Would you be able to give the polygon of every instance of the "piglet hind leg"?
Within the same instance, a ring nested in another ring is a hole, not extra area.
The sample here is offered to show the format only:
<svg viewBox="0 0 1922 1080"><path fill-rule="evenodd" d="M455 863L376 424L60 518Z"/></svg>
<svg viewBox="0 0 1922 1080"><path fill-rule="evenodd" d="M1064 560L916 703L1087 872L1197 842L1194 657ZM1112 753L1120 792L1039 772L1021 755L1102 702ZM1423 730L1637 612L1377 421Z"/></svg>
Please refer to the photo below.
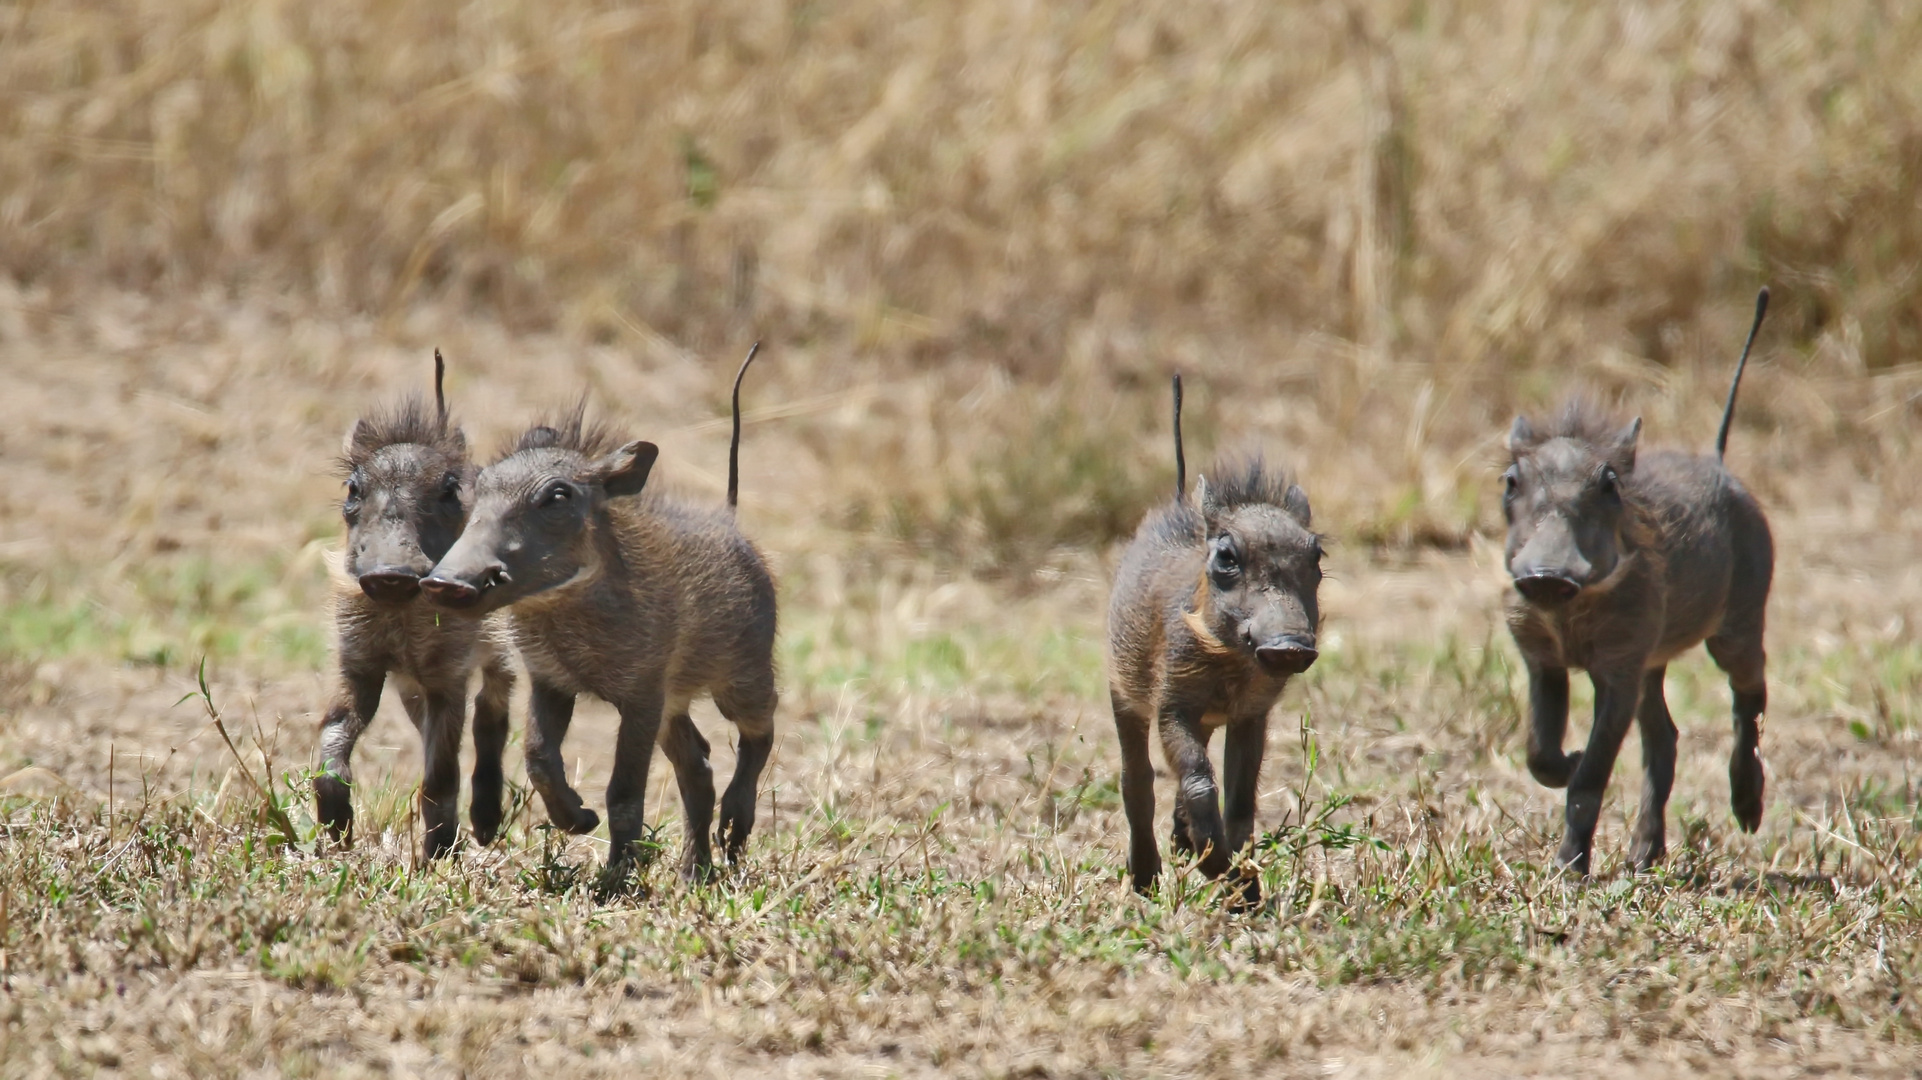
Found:
<svg viewBox="0 0 1922 1080"><path fill-rule="evenodd" d="M660 734L660 747L674 769L682 802L685 825L684 847L680 873L684 880L702 880L712 871L712 857L708 830L713 817L715 801L712 768L709 760L710 746L684 711L668 719Z"/></svg>
<svg viewBox="0 0 1922 1080"><path fill-rule="evenodd" d="M721 799L717 835L724 856L730 863L739 861L755 823L760 779L771 755L774 736L774 715L779 700L770 676L746 688L731 688L715 696L716 705L724 717L735 725L740 736L734 773Z"/></svg>
<svg viewBox="0 0 1922 1080"><path fill-rule="evenodd" d="M661 732L665 700L659 685L646 688L618 704L620 725L616 740L615 758L607 791L608 822L611 848L608 864L600 883L600 892L606 896L624 887L631 873L646 856L640 844L645 835L645 797L653 753ZM707 840L704 829L697 837L691 829L688 842L695 847L690 857L698 871L704 871ZM712 799L710 778L708 799Z"/></svg>
<svg viewBox="0 0 1922 1080"><path fill-rule="evenodd" d="M1672 789L1678 734L1664 696L1665 667L1650 669L1645 675L1637 717L1641 740L1645 773L1643 794L1630 855L1635 870L1647 870L1665 857L1665 809Z"/></svg>
<svg viewBox="0 0 1922 1080"><path fill-rule="evenodd" d="M485 662L481 671L481 684L473 703L473 739L475 755L471 784L470 820L475 841L484 846L491 844L497 836L502 819L504 779L503 758L509 731L509 702L516 677L505 657L495 656Z"/></svg>
<svg viewBox="0 0 1922 1080"><path fill-rule="evenodd" d="M1742 831L1752 833L1759 829L1764 811L1765 775L1760 753L1761 726L1760 717L1766 707L1765 659L1758 629L1750 638L1711 637L1707 643L1711 656L1728 675L1733 696L1734 737L1729 764L1731 809Z"/></svg>
<svg viewBox="0 0 1922 1080"><path fill-rule="evenodd" d="M1111 696L1122 757L1121 785L1123 805L1129 830L1128 868L1134 889L1145 896L1152 891L1160 873L1161 862L1154 834L1154 772L1150 757L1148 717L1127 705L1117 694Z"/></svg>
<svg viewBox="0 0 1922 1080"><path fill-rule="evenodd" d="M466 720L463 686L450 691L436 690L426 692L417 718L424 754L420 804L421 816L425 827L423 841L426 856L431 859L447 855L455 849L458 836L459 753Z"/></svg>
<svg viewBox="0 0 1922 1080"><path fill-rule="evenodd" d="M1767 705L1764 638L1766 607L1771 587L1774 557L1772 539L1762 510L1746 494L1732 503L1730 519L1735 531L1730 587L1722 624L1705 644L1717 665L1727 674L1733 695L1734 740L1729 763L1731 808L1740 828L1749 833L1758 830L1764 813L1765 775L1760 753L1762 732L1760 718Z"/></svg>

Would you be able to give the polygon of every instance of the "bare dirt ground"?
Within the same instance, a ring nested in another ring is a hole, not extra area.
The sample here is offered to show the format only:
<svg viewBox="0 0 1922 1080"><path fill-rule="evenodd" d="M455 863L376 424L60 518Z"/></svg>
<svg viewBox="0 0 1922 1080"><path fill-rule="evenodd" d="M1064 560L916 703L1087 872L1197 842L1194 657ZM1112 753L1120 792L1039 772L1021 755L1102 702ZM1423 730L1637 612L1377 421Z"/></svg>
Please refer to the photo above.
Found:
<svg viewBox="0 0 1922 1080"><path fill-rule="evenodd" d="M1061 550L1019 580L950 566L841 512L912 465L876 458L864 471L827 446L890 418L857 368L798 352L763 359L781 374L750 383L742 517L783 576L785 699L758 832L744 866L718 885L687 889L657 867L636 894L601 904L576 879L604 855L604 839L554 840L527 807L497 847L421 868L409 808L419 749L391 699L359 749L364 841L349 854L269 849L248 776L283 778L297 829L312 829L303 779L326 686L325 551L336 533L331 456L356 409L427 381L430 343L449 354L451 400L482 448L587 388L598 411L662 444L668 482L719 497L729 358L521 337L428 312L395 329L211 301L185 319L110 294L85 322L52 320L16 296L0 346L0 540L9 635L0 725L5 895L0 902L0 1072L347 1075L1146 1075L1914 1075L1918 1050L1917 716L1922 563L1918 510L1842 453L1811 454L1738 428L1735 460L1774 507L1780 567L1772 612L1768 819L1757 837L1736 833L1726 809L1726 690L1704 656L1671 670L1671 701L1683 731L1667 874L1632 877L1621 866L1640 765L1631 745L1611 789L1595 881L1569 884L1548 871L1561 803L1520 768L1519 667L1499 626L1500 552L1480 533L1456 550L1338 543L1324 595L1326 656L1277 709L1258 823L1275 841L1257 856L1273 906L1234 916L1185 878L1146 903L1121 886L1123 828L1099 663L1106 552ZM614 717L585 704L566 750L592 806L607 777ZM1295 456L1311 489L1365 473L1363 448ZM202 655L235 752L188 695ZM940 395L938 376L875 370L885 396ZM679 816L662 768L648 802L671 852ZM696 715L729 770L724 724L707 708ZM1452 444L1434 453L1475 465L1487 448ZM976 421L958 407L945 436L959 445Z"/></svg>

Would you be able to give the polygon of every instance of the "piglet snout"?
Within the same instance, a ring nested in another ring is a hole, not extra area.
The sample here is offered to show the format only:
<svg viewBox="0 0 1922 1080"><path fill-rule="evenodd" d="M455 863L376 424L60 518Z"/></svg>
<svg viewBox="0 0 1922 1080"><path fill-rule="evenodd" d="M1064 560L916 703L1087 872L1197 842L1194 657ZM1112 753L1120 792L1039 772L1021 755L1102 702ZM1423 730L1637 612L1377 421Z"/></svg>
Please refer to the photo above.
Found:
<svg viewBox="0 0 1922 1080"><path fill-rule="evenodd" d="M1295 636L1286 636L1257 646L1255 651L1256 659L1264 671L1272 675L1289 675L1298 674L1308 669L1318 659L1318 652L1311 641Z"/></svg>
<svg viewBox="0 0 1922 1080"><path fill-rule="evenodd" d="M420 580L419 575L407 569L384 567L360 575L357 580L360 587L369 598L384 602L398 602L410 600L420 592Z"/></svg>
<svg viewBox="0 0 1922 1080"><path fill-rule="evenodd" d="M1574 598L1581 591L1582 585L1572 577L1553 573L1531 573L1515 577L1515 587L1526 600L1537 603L1552 604L1564 603Z"/></svg>
<svg viewBox="0 0 1922 1080"><path fill-rule="evenodd" d="M471 606L479 601L482 589L465 582L448 578L430 577L419 581L419 588L434 605L456 609Z"/></svg>

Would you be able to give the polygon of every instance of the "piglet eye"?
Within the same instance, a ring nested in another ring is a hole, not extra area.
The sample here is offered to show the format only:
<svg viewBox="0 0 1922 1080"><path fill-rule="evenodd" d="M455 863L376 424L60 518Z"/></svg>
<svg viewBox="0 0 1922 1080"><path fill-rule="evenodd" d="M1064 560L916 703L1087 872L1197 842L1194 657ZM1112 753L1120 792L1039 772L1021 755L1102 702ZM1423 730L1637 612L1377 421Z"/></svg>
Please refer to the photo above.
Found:
<svg viewBox="0 0 1922 1080"><path fill-rule="evenodd" d="M556 484L548 489L541 497L539 505L543 507L550 507L562 504L571 497L568 488L561 484Z"/></svg>
<svg viewBox="0 0 1922 1080"><path fill-rule="evenodd" d="M1619 492L1619 477L1614 467L1605 465L1601 471L1600 486L1602 491L1609 494L1615 494Z"/></svg>
<svg viewBox="0 0 1922 1080"><path fill-rule="evenodd" d="M450 474L443 479L441 497L448 500L457 500L459 496L460 482L457 476Z"/></svg>
<svg viewBox="0 0 1922 1080"><path fill-rule="evenodd" d="M1512 468L1502 474L1504 499L1512 499L1518 494L1519 480L1515 469Z"/></svg>
<svg viewBox="0 0 1922 1080"><path fill-rule="evenodd" d="M1232 540L1225 536L1216 540L1212 547L1210 570L1214 573L1223 576L1231 576L1239 572L1239 562Z"/></svg>

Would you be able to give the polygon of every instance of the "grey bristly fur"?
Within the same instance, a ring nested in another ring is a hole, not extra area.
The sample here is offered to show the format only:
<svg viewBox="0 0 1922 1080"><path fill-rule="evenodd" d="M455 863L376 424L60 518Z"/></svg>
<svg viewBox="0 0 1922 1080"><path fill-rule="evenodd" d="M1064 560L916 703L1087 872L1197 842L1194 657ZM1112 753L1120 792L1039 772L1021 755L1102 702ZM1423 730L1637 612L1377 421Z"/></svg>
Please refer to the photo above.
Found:
<svg viewBox="0 0 1922 1080"><path fill-rule="evenodd" d="M731 508L703 508L645 489L658 450L639 440L606 452L575 423L531 431L514 453L480 471L473 522L424 585L435 602L465 615L505 609L533 683L527 744L527 772L555 825L576 833L592 831L600 820L566 781L560 751L578 694L590 693L616 706L622 720L607 797L612 852L605 883L623 879L642 831L647 777L656 741L675 768L688 830L681 873L691 877L707 873L712 859L708 829L716 808L707 743L688 718L689 703L706 693L741 734L736 771L721 801L717 835L729 859L738 857L753 826L759 777L772 746L777 695L773 650L776 628L776 589L760 553L738 528Z"/></svg>
<svg viewBox="0 0 1922 1080"><path fill-rule="evenodd" d="M1759 754L1759 716L1766 706L1763 630L1774 552L1766 517L1755 500L1716 456L1672 451L1637 452L1640 420L1620 424L1591 403L1577 400L1548 426L1517 418L1507 444L1513 460L1505 473L1506 563L1515 582L1507 601L1508 622L1529 674L1531 719L1527 764L1539 783L1568 789L1565 836L1556 858L1560 865L1586 875L1605 786L1632 720L1640 725L1646 780L1630 857L1636 868L1647 868L1665 856L1665 808L1673 781L1677 732L1663 695L1664 668L1673 658L1702 641L1729 678L1734 697L1735 743L1729 764L1732 810L1745 832L1760 826L1765 778ZM1595 690L1595 716L1586 750L1564 753L1570 668L1587 670Z"/></svg>
<svg viewBox="0 0 1922 1080"><path fill-rule="evenodd" d="M399 686L403 705L422 738L424 759L421 805L426 853L431 859L451 850L457 838L458 750L466 720L465 694L477 668L482 682L474 701L475 760L470 818L475 838L485 845L495 837L502 815L502 759L514 676L503 646L480 624L445 619L418 598L417 582L451 546L465 522L464 485L472 477L463 434L448 418L441 387L443 364L436 349L435 406L431 412L416 396L358 420L348 434L339 464L349 489L342 509L348 530L343 570L334 587L339 680L321 727L321 772L314 781L317 816L334 842L351 843L353 823L351 758L355 744L375 715L383 687L390 674Z"/></svg>
<svg viewBox="0 0 1922 1080"><path fill-rule="evenodd" d="M1179 850L1201 853L1201 869L1212 876L1224 874L1252 834L1256 789L1270 710L1291 677L1313 662L1319 620L1320 538L1311 531L1308 499L1286 475L1254 459L1217 466L1199 481L1198 506L1179 496L1148 514L1127 549L1117 572L1108 616L1110 696L1122 752L1122 794L1130 832L1129 867L1135 889L1149 891L1162 866L1153 831L1153 771L1149 756L1150 728L1158 729L1167 760L1179 779L1172 840ZM1228 730L1221 798L1207 754L1208 742L1222 726Z"/></svg>

